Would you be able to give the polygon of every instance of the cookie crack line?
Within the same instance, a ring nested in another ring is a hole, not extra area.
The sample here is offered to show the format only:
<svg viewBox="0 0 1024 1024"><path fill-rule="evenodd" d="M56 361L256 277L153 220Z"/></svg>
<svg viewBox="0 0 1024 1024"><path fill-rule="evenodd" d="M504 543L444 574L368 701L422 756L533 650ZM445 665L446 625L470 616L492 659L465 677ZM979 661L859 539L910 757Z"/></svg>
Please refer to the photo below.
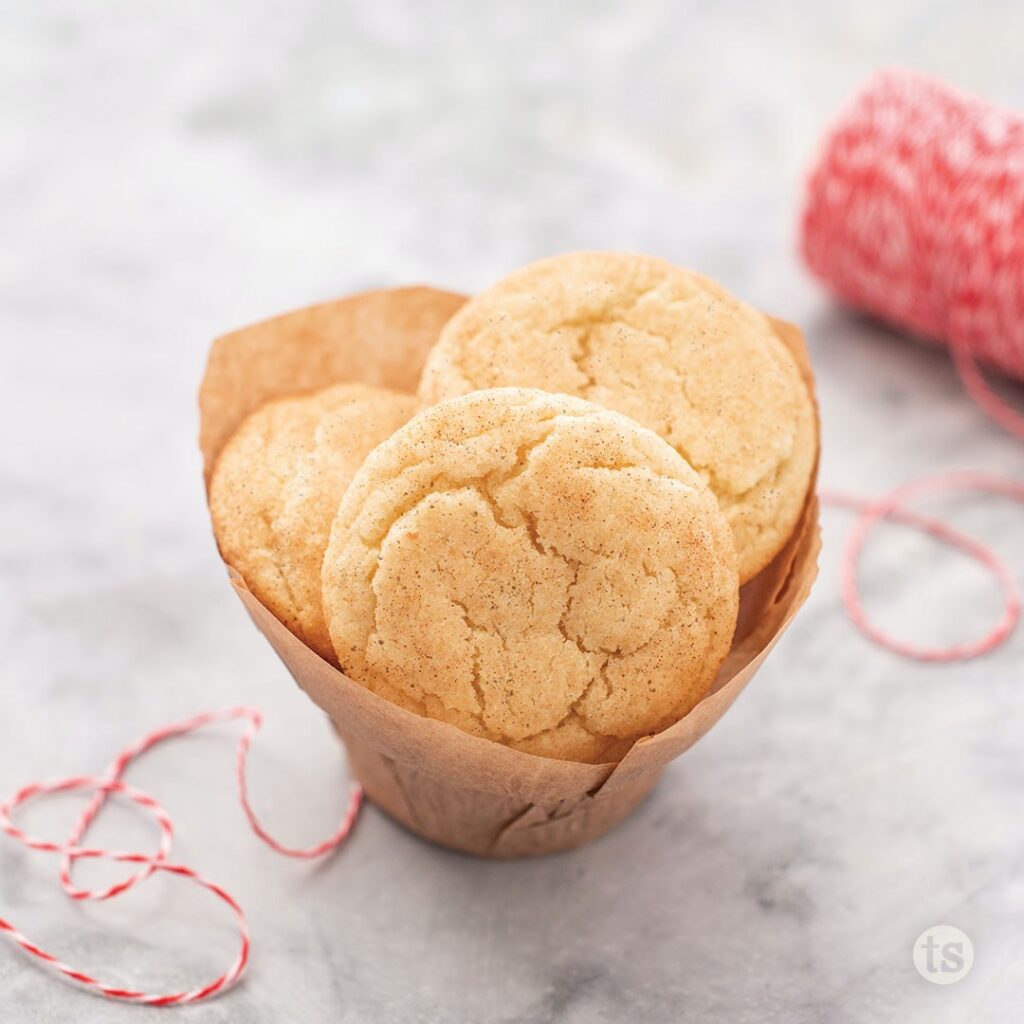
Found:
<svg viewBox="0 0 1024 1024"><path fill-rule="evenodd" d="M669 430L665 438L695 470L704 476L719 502L727 501L735 502L754 489L760 481L756 482L744 491L737 491L727 486L713 464L699 460L692 454L691 447ZM711 419L694 399L690 387L687 375L671 360L665 359L664 368L669 372L691 414L702 427ZM659 335L658 337L671 351L671 345L668 339ZM628 385L636 390L635 385Z"/></svg>
<svg viewBox="0 0 1024 1024"><path fill-rule="evenodd" d="M481 478L469 477L464 480L441 473L431 478L430 487L397 509L380 535L368 540L360 538L367 550L380 550L386 542L397 523L434 494L453 493L467 488L476 491L493 509L496 503L490 489L496 489L514 480L528 468L529 460L534 451L548 441L558 428L558 420L564 416L578 418L596 415L591 410L570 413L558 412L538 420L537 425L542 427L551 424L551 429L517 447L515 463L506 471L496 470ZM458 443L467 443L492 434L494 429L462 439ZM399 478L403 472L421 464L411 463L392 476L392 480ZM369 579L371 586L375 577L376 569ZM499 525L507 525L499 520Z"/></svg>
<svg viewBox="0 0 1024 1024"><path fill-rule="evenodd" d="M560 420L580 420L608 411L602 408L584 408L563 408L542 415L532 422L539 428L549 424L556 424ZM502 429L501 423L475 433L445 439L454 446L463 446L493 435L499 435ZM407 470L423 465L411 459L402 463L392 475L392 480ZM529 449L545 441L550 435L549 431L534 443L528 442L517 450L522 453L523 448ZM530 400L513 403L513 408L520 409L529 408ZM525 390L505 386L502 390ZM447 401L455 401L455 396Z"/></svg>
<svg viewBox="0 0 1024 1024"><path fill-rule="evenodd" d="M519 738L520 743L553 732L568 722L574 715L579 718L583 729L592 737L613 740L622 738L604 733L591 727L585 716L577 709L577 705L584 699L596 683L603 682L610 694L611 688L605 673L609 659L614 657L619 658L620 654L597 647L592 651L587 649L578 637L571 636L565 626L565 620L571 609L572 604L571 589L577 579L583 563L562 553L552 544L544 545L540 539L533 517L523 511L523 524L510 525L501 519L496 502L488 495L482 495L492 514L496 525L508 529L525 528L533 546L547 557L554 556L573 569L573 581L567 589L566 605L556 625L564 642L574 645L581 655L588 659L598 656L600 660L595 673L582 692L570 705L561 719L539 731Z"/></svg>
<svg viewBox="0 0 1024 1024"><path fill-rule="evenodd" d="M571 587L576 583L582 563L561 553L552 545L545 546L540 539L533 517L524 511L522 524L509 524L501 516L499 507L493 497L480 489L471 488L483 498L491 513L496 525L505 529L525 529L533 547L546 557L555 557L574 569L573 580L567 589L566 605L556 625L564 642L574 645L582 656L589 659L596 655L602 657L595 673L582 692L569 706L566 712L558 722L517 739L500 732L497 733L514 742L525 742L554 732L565 724L575 715L579 718L583 729L592 737L612 740L621 738L606 734L592 728L582 713L577 710L577 706L587 695L597 682L603 682L610 693L611 688L606 679L605 670L608 661L614 652L606 652L599 648L592 651L587 650L578 638L571 636L565 626L565 620L572 607ZM470 629L474 629L464 605L453 599L453 603L464 610L467 623ZM507 642L499 629L496 633L507 652ZM481 704L486 706L481 689L478 693ZM478 676L474 681L475 688L480 686Z"/></svg>
<svg viewBox="0 0 1024 1024"><path fill-rule="evenodd" d="M373 570L368 579L369 590L376 596L374 585L381 561L380 552L399 522L432 498L468 491L479 497L488 508L496 525L507 530L523 530L537 552L547 557L554 556L576 571L586 563L562 552L553 544L542 540L537 529L534 517L524 510L519 510L521 521L510 521L488 489L471 480L462 482L441 476L434 481L443 485L434 488L409 504L389 525L380 541L372 544L362 543L368 552L376 550L377 558ZM648 473L652 478L667 480L688 487L685 482L669 476L652 472L646 466L631 464L616 466L598 464L575 467L580 471L623 472L634 468ZM611 656L619 656L620 652L596 646L593 650L581 649L586 654L605 653ZM643 560L640 568L649 579L658 577ZM501 476L496 486L501 486L515 479L518 473ZM601 552L588 548L595 557L601 557ZM678 585L678 574L672 572L673 577ZM374 618L375 624L377 607L374 600ZM464 608L462 604L450 598L454 604ZM543 439L533 446L543 443Z"/></svg>
<svg viewBox="0 0 1024 1024"><path fill-rule="evenodd" d="M453 597L448 597L453 606L460 610L464 623L469 631L473 647L473 658L471 684L479 706L480 725L484 726L483 717L487 709L487 703L481 682L481 652L480 645L476 638L479 628L472 622L468 607L461 601ZM500 638L500 631L497 631Z"/></svg>
<svg viewBox="0 0 1024 1024"><path fill-rule="evenodd" d="M300 637L308 646L305 625L302 620L301 609L302 607L295 594L287 574L284 570L282 561L279 552L272 546L265 546L263 550L267 556L267 560L276 573L286 593L291 609L291 616ZM259 512L272 542L276 534L273 525L273 517L265 508L260 508Z"/></svg>
<svg viewBox="0 0 1024 1024"><path fill-rule="evenodd" d="M588 365L593 359L593 336L596 329L603 326L613 329L617 326L625 326L635 330L642 330L642 328L630 322L628 317L636 308L643 299L657 290L657 285L641 290L626 304L620 309L608 315L597 314L580 318L569 318L561 320L547 331L548 335L557 334L564 330L574 330L578 332L575 347L570 356L576 370L583 380L581 388L586 398L598 383L595 375Z"/></svg>
<svg viewBox="0 0 1024 1024"><path fill-rule="evenodd" d="M593 360L592 338L594 329L599 326L615 327L624 326L647 335L663 345L669 355L672 351L672 340L664 334L651 332L645 325L629 321L628 317L645 297L657 290L656 286L641 291L633 301L615 314L607 317L595 316L561 320L548 331L549 337L567 328L580 331L574 352L570 354L574 367L583 380L581 388L586 398L598 382L594 374L585 364ZM728 486L712 465L697 460L683 441L673 437L670 429L663 436L695 470L704 475L715 494L721 502L738 503L761 486L769 486L778 479L792 456L792 450L778 460L750 485L740 488ZM712 418L693 397L688 377L673 360L666 358L663 363L676 385L692 416L701 424ZM639 390L635 384L625 379L618 379L616 384L635 392ZM696 301L700 296L695 295L670 304L685 305Z"/></svg>
<svg viewBox="0 0 1024 1024"><path fill-rule="evenodd" d="M509 522L489 489L470 482L460 483L444 480L449 486L433 490L423 495L391 522L377 549L377 559L368 583L374 598L373 611L374 629L367 640L367 652L375 637L379 637L378 609L374 584L381 561L380 551L398 522L434 496L470 491L480 497L491 514L496 526L505 529L523 531L534 548L546 557L556 557L574 570L574 582L584 562L560 551L552 544L543 542L531 516L522 511L522 522ZM479 662L479 645L474 641L475 654L472 681L475 696L481 710L479 716L471 715L487 733L511 742L524 742L544 735L563 726L574 714L579 718L583 729L591 736L612 740L623 738L595 730L576 706L597 682L602 682L612 692L606 673L609 662L627 656L618 651L609 651L597 646L591 651L576 637L571 636L563 623L571 607L571 595L567 592L566 607L556 625L564 642L572 643L582 655L588 658L600 658L594 676L558 722L525 736L513 737L486 724L483 719L488 704L482 684ZM524 460L551 436L550 430L545 436L532 442L511 472L501 476L499 486L508 482L525 470ZM474 625L465 603L448 594L448 600L459 609L466 624L474 636L479 627ZM623 466L587 466L578 468L614 471L645 467L628 464ZM451 711L462 710L450 707L438 693L428 694ZM426 712L424 697L410 693L413 700ZM507 650L507 641L499 629L494 632ZM657 636L657 629L652 636L631 655L644 648ZM644 573L649 574L648 567L644 564ZM672 576L678 585L677 573ZM664 618L664 623L668 622L670 615Z"/></svg>
<svg viewBox="0 0 1024 1024"><path fill-rule="evenodd" d="M541 735L561 727L574 715L578 717L584 730L592 736L611 740L623 738L612 734L604 733L593 727L579 706L598 682L603 683L609 695L614 691L607 675L608 664L639 654L655 641L677 613L676 604L683 602L680 595L681 582L678 573L671 572L676 593L676 602L660 620L649 638L633 650L625 653L618 649L610 649L597 645L592 649L585 647L579 637L571 636L564 625L572 606L572 588L578 580L579 572L584 563L561 552L552 543L545 546L540 542L532 517L523 512L528 531L536 546L548 556L554 555L574 570L573 580L567 589L566 606L557 624L560 634L565 642L573 644L584 657L591 658L596 657L600 658L593 677L580 695L571 704L565 715L558 722L534 735ZM646 562L642 561L641 566L645 576L657 578L657 573L652 574ZM705 609L705 618L711 618L711 607ZM496 525L506 526L495 514ZM597 466L584 468L606 469L610 467ZM495 507L493 502L488 502L493 511ZM706 648L710 649L710 639Z"/></svg>
<svg viewBox="0 0 1024 1024"><path fill-rule="evenodd" d="M597 383L595 375L588 365L593 357L592 341L594 325L585 324L580 326L575 349L571 356L576 370L583 379L582 389L587 397Z"/></svg>
<svg viewBox="0 0 1024 1024"><path fill-rule="evenodd" d="M435 485L425 493L413 499L404 507L398 510L388 523L382 535L369 543L359 538L368 552L376 550L376 560L367 581L367 587L372 600L371 616L375 626L367 638L367 647L362 656L367 660L369 646L375 636L379 636L378 599L375 584L381 561L381 550L399 521L417 508L435 493L453 493L471 486L489 506L498 523L493 497L483 489L468 482L460 484L448 480L448 485L439 492ZM551 428L531 445L521 446L517 451L517 460L505 480L512 479L521 465L524 469L532 450L547 440L555 428ZM575 418L592 414L588 411L557 412L546 416L539 421L539 425L556 422L560 416L565 415ZM496 427L462 439L463 444L495 433ZM486 704L477 677L474 685L483 714ZM397 476L406 469L413 468L414 463L402 467ZM426 712L423 699L417 701ZM455 710L446 706L447 710Z"/></svg>

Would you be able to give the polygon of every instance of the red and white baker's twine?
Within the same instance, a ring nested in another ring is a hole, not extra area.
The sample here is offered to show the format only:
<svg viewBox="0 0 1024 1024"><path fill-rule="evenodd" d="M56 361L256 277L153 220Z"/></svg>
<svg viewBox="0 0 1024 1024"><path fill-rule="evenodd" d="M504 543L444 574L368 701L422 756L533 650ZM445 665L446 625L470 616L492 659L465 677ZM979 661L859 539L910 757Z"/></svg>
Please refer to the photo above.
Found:
<svg viewBox="0 0 1024 1024"><path fill-rule="evenodd" d="M917 514L906 507L911 500L943 492L985 492L1024 503L1024 483L977 471L953 471L925 477L901 486L877 499L867 500L838 491L820 491L823 503L858 511L857 520L848 537L842 554L840 572L842 598L850 619L872 642L904 657L929 662L945 662L969 659L994 650L1008 639L1020 619L1021 598L1013 573L988 547L939 520ZM991 571L1003 594L1003 608L997 621L986 634L977 640L941 647L924 647L897 639L868 619L860 596L858 582L858 562L865 540L872 529L886 519L918 529L962 551Z"/></svg>
<svg viewBox="0 0 1024 1024"><path fill-rule="evenodd" d="M196 1003L228 990L241 978L249 959L250 937L244 910L227 890L189 866L169 861L174 826L165 809L153 798L121 780L131 762L156 745L213 723L243 718L248 723L237 747L236 772L241 807L253 831L270 847L284 856L310 860L334 850L349 836L362 802L362 787L353 785L341 824L330 838L308 849L293 849L276 842L259 823L249 801L245 767L251 743L263 720L259 709L241 706L202 714L152 731L122 751L102 775L77 776L28 784L0 805L0 829L32 850L61 854L59 878L64 891L74 900L104 900L116 897L159 871L186 878L208 891L229 907L238 922L240 941L238 953L226 972L195 988L167 994L152 994L101 981L61 961L17 930L12 923L0 916L0 932L43 966L90 991L114 1000L153 1006L177 1006ZM111 794L121 794L150 814L161 832L155 852L118 851L83 845L84 837ZM12 816L22 805L40 796L75 791L90 791L94 794L63 844L30 836L13 823ZM133 875L105 889L90 890L77 887L72 880L73 865L79 859L99 859L141 865Z"/></svg>
<svg viewBox="0 0 1024 1024"><path fill-rule="evenodd" d="M802 253L810 269L847 303L928 340L947 343L967 394L999 425L1024 439L1024 416L997 396L980 375L979 361L1024 381L1024 119L912 71L890 70L876 74L834 125L808 178L801 234ZM1024 501L1024 484L979 472L951 472L920 479L876 500L865 500L838 493L822 493L824 501L860 511L844 551L841 571L843 599L851 619L871 640L903 656L928 661L950 661L973 657L994 649L1010 635L1020 615L1020 600L1012 573L988 548L945 524L908 511L907 501L936 491L979 490ZM920 529L972 556L993 573L1004 594L1004 608L996 625L978 641L937 648L921 647L895 639L867 618L857 586L857 561L867 533L886 518Z"/></svg>
<svg viewBox="0 0 1024 1024"><path fill-rule="evenodd" d="M930 78L910 71L888 70L872 79L834 126L809 177L802 226L802 250L809 268L846 302L927 339L948 344L967 391L980 407L1009 431L1024 439L1024 416L995 395L978 372L977 360L1024 381L1024 117L955 91Z"/></svg>

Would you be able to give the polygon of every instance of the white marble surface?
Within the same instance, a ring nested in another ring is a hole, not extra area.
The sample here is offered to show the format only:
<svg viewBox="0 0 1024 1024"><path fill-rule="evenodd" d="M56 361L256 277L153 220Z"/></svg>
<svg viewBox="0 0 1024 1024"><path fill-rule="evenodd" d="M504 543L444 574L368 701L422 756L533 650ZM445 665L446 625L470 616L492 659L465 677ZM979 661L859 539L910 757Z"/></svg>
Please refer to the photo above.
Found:
<svg viewBox="0 0 1024 1024"><path fill-rule="evenodd" d="M254 796L277 833L295 842L315 840L334 820L345 781L342 758L322 718L290 682L226 585L209 535L200 483L194 396L209 338L239 323L366 286L424 280L469 290L534 257L576 247L634 247L703 268L761 306L807 326L820 379L825 425L824 483L869 492L940 467L973 466L1021 475L1023 453L965 402L945 358L836 310L801 270L792 250L799 177L826 116L873 66L910 63L1024 108L1024 8L1014 3L628 3L511 4L311 1L0 0L0 424L1 791L39 775L99 769L120 744L164 719L243 700L264 706L270 721L254 755ZM845 515L828 511L821 580L806 610L750 690L707 740L671 768L656 795L619 831L575 854L520 864L479 862L424 845L369 808L344 853L315 868L280 860L249 836L232 792L229 729L154 755L132 774L180 819L179 855L232 887L250 913L256 952L247 981L228 997L186 1014L194 1021L678 1021L858 1024L1011 1020L1024 994L1023 633L995 656L953 668L912 665L870 647L842 617L835 572ZM114 907L71 907L56 889L54 868L0 840L0 912L72 961L118 979L167 988L204 978L229 956L233 934L217 907L181 884L159 879ZM865 565L872 608L917 640L964 637L983 629L999 602L980 570L895 530L875 544ZM157 1012L111 1006L62 986L0 947L0 1021L122 1021ZM973 974L951 987L928 986L911 968L911 944L922 928L946 921L967 930L977 947ZM1019 566L1024 555L1024 519L1012 505L963 499L942 506ZM134 844L152 839L128 812L113 811L96 836ZM57 835L77 805L72 800L27 814L31 826Z"/></svg>

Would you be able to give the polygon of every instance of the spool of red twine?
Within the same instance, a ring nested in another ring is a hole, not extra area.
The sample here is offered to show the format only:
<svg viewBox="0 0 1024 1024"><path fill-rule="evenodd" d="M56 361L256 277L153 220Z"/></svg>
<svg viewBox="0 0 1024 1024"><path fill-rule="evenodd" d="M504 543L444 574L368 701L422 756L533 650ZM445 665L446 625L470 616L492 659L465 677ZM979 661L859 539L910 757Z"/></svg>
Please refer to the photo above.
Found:
<svg viewBox="0 0 1024 1024"><path fill-rule="evenodd" d="M917 72L887 69L873 77L833 126L809 177L800 240L807 265L841 299L917 336L949 345L968 392L1002 426L1024 439L1024 416L996 397L977 371L978 361L1024 381L1024 117L963 94Z"/></svg>

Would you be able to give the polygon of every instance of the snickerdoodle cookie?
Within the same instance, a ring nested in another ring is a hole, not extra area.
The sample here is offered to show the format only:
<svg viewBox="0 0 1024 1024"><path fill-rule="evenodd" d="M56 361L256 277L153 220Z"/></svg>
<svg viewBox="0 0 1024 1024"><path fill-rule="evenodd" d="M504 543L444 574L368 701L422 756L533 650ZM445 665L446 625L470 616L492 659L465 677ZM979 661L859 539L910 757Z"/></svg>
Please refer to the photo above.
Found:
<svg viewBox="0 0 1024 1024"><path fill-rule="evenodd" d="M218 456L210 483L209 502L215 534L224 560L238 571L256 597L313 650L328 660L334 660L320 600L320 564L340 499L368 452L408 420L418 406L415 397L361 384L344 383L314 393L271 401L246 418Z"/></svg>
<svg viewBox="0 0 1024 1024"><path fill-rule="evenodd" d="M789 351L775 334L767 318L707 278L649 256L596 252L571 254L540 261L515 272L471 300L448 322L427 361L419 391L427 404L479 389L506 386L536 387L577 395L623 413L663 436L709 482L732 529L742 583L764 568L790 536L804 503L816 454L816 426L811 398Z"/></svg>
<svg viewBox="0 0 1024 1024"><path fill-rule="evenodd" d="M474 392L422 411L369 455L341 502L323 562L323 609L339 664L350 677L409 710L453 724L473 734L537 754L593 762L619 758L636 738L674 722L704 696L730 646L737 614L738 584L731 533L712 493L686 461L657 435L620 414L573 397L530 389L506 388Z"/></svg>

